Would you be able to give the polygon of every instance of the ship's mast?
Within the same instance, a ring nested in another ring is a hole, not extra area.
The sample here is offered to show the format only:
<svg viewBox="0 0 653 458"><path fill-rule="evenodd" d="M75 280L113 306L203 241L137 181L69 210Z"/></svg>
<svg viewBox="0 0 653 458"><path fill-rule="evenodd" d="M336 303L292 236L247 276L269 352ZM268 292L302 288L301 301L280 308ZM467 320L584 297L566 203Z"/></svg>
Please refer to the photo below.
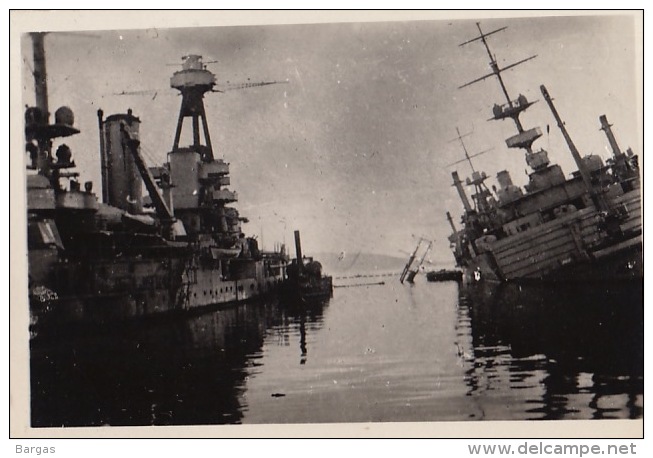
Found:
<svg viewBox="0 0 653 458"><path fill-rule="evenodd" d="M400 281L403 285L404 280L405 280L407 275L409 272L411 266L414 261L418 251L424 239L420 238L416 247L409 257L409 259L402 272L400 276Z"/></svg>
<svg viewBox="0 0 653 458"><path fill-rule="evenodd" d="M458 135L457 140L459 140L464 152L465 158L465 159L469 164L473 174L475 171L471 158L464 143L463 138L458 127L456 127L456 131Z"/></svg>
<svg viewBox="0 0 653 458"><path fill-rule="evenodd" d="M30 34L33 42L33 54L34 68L33 73L35 84L35 99L36 107L41 110L43 124L49 124L49 113L46 66L44 40L45 33L41 32L35 32Z"/></svg>
<svg viewBox="0 0 653 458"><path fill-rule="evenodd" d="M426 259L426 257L432 246L433 242L431 241L429 241L426 249L420 259L415 270L418 271L421 266L422 266Z"/></svg>
<svg viewBox="0 0 653 458"><path fill-rule="evenodd" d="M49 114L47 82L46 64L44 40L45 33L39 32L35 32L30 34L33 46L33 61L34 67L33 71L35 95L35 104L40 113L39 119L35 120L38 125L44 126L49 124ZM48 158L50 154L51 145L51 141L44 136L40 135L36 137L38 145L38 154L34 166L38 170L48 173Z"/></svg>
<svg viewBox="0 0 653 458"><path fill-rule="evenodd" d="M506 29L507 27L501 28L484 35L480 25L477 21L476 25L479 31L480 36L459 45L462 46L480 39L484 46L490 59L490 65L493 71L492 74L496 76L500 84L502 90L506 98L506 101L510 104L512 103L506 87L501 76L501 70L498 66L497 62L490 49L486 37L488 36ZM474 83L481 80L479 79L463 85L459 88L461 88ZM487 76L481 78L485 79Z"/></svg>
<svg viewBox="0 0 653 458"><path fill-rule="evenodd" d="M451 166L465 161L469 163L472 173L472 178L467 180L466 185L475 185L475 192L472 196L479 209L486 209L485 198L489 195L489 191L485 185L484 182L487 177L485 173L479 172L475 169L471 159L491 151L491 148L472 155L470 155L464 142L462 139L472 133L461 134L459 128L456 126L457 137L451 141L459 141L460 142L465 158L450 164L447 166ZM458 191L467 211L469 210L465 204L466 197ZM462 183L457 177L457 172L456 175L452 175L454 178L454 186L456 186L456 182Z"/></svg>
<svg viewBox="0 0 653 458"><path fill-rule="evenodd" d="M459 163L467 161L469 164L473 174L476 171L471 160L471 159L486 153L492 150L492 148L484 150L480 152L470 155L464 142L463 138L471 135L471 133L461 134L459 129L460 128L456 127L456 131L458 136L449 142L457 141L461 143L460 144L463 150L465 157L464 159L448 164L447 168L448 167L455 165Z"/></svg>
<svg viewBox="0 0 653 458"><path fill-rule="evenodd" d="M525 149L527 153L527 157L533 153L532 146L533 142L542 135L541 130L537 128L525 130L519 118L520 114L535 102L528 102L525 96L519 95L517 99L512 99L509 94L502 76L503 72L535 58L537 54L526 58L502 68L500 68L497 62L496 57L492 52L486 38L495 33L505 30L506 26L488 33L483 33L480 23L476 23L480 35L459 45L463 46L480 40L483 44L486 51L490 59L490 65L492 72L458 87L463 88L486 79L493 76L497 78L503 94L506 100L505 105L495 105L493 111L494 117L490 119L496 120L510 118L514 121L518 131L518 134L507 139L506 143L508 147ZM539 168L539 163L534 165L530 164L534 168ZM548 159L546 163L548 166Z"/></svg>
<svg viewBox="0 0 653 458"><path fill-rule="evenodd" d="M54 124L50 124L45 49L44 40L46 32L35 32L30 34L33 45L35 103L36 107L28 107L26 111L26 123L25 130L27 145L31 158L30 168L38 170L40 174L49 178L57 192L60 188L59 178L78 176L76 173L70 173L60 172L60 170L75 167L68 146L61 145L57 151L57 161L54 161L52 151L52 140L56 138L65 137L79 133L77 129L73 127L74 113L67 107L61 107L54 112Z"/></svg>

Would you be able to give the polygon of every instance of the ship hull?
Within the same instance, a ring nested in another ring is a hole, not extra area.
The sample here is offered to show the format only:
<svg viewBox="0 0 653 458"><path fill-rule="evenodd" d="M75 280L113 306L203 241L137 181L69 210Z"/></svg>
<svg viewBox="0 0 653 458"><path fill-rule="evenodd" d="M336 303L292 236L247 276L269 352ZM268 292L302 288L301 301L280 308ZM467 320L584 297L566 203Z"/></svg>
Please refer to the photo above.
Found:
<svg viewBox="0 0 653 458"><path fill-rule="evenodd" d="M485 183L488 175L473 168L470 157L459 133L458 137L472 170L472 176L463 182L456 171L452 172L453 182L465 210L461 220L463 228L457 231L450 214L446 214L453 231L449 239L458 266L464 269L464 282L576 282L622 280L643 280L640 169L638 156L629 148L622 150L617 143L606 115L599 116L600 128L606 135L612 154L606 161L598 154L581 154L574 143L545 86L540 84L540 91L554 118L577 168L568 178L560 166L551 162L547 150L533 145L544 134L539 127L525 128L519 116L534 103L521 94L514 100L510 99L496 61L491 59L491 65L507 100L507 104L493 104L493 120L513 119L519 133L505 139L506 147L524 150L527 167L528 182L523 188L513 184L509 171L501 170L496 175L498 187L493 185L491 191ZM477 42L480 37L489 56L494 56L478 23L479 36L462 44ZM471 204L463 185L474 186ZM465 87L485 79L487 75L461 86ZM516 62L515 66L530 60L535 56Z"/></svg>
<svg viewBox="0 0 653 458"><path fill-rule="evenodd" d="M48 287L40 285L33 288L30 297L30 332L33 337L60 334L63 329L92 329L122 322L224 306L263 298L277 292L284 280L283 270L271 268L266 260L240 260L237 267L232 270L239 275L235 278L226 279L221 267L199 266L194 258L172 256L154 259L137 258L108 261L99 260L93 263L62 263L54 268L58 275Z"/></svg>
<svg viewBox="0 0 653 458"><path fill-rule="evenodd" d="M472 285L480 282L484 283L497 284L503 282L504 280L497 271L490 253L482 253L468 260L465 266L462 267L462 281L463 285Z"/></svg>
<svg viewBox="0 0 653 458"><path fill-rule="evenodd" d="M613 200L612 204L623 208L627 215L619 225L620 236L609 237L601 227L602 214L592 206L563 216L518 234L500 239L488 246L483 252L468 260L464 269L464 281L475 282L482 279L494 282L510 281L517 282L540 281L592 281L631 280L643 278L642 238L641 227L641 196L638 188Z"/></svg>
<svg viewBox="0 0 653 458"><path fill-rule="evenodd" d="M463 284L474 284L479 282L498 283L506 282L519 283L535 283L548 282L555 283L582 282L639 281L643 280L643 258L641 236L635 238L617 245L619 249L602 255L598 258L593 258L575 261L566 265L562 265L555 269L541 267L541 269L527 276L514 276L510 278L503 278L492 261L492 256L488 253L476 257L470 260L467 266L463 267Z"/></svg>
<svg viewBox="0 0 653 458"><path fill-rule="evenodd" d="M300 280L290 279L281 286L280 292L284 298L303 301L307 300L328 299L332 297L333 291L332 276L322 276L318 278L307 279L305 278Z"/></svg>

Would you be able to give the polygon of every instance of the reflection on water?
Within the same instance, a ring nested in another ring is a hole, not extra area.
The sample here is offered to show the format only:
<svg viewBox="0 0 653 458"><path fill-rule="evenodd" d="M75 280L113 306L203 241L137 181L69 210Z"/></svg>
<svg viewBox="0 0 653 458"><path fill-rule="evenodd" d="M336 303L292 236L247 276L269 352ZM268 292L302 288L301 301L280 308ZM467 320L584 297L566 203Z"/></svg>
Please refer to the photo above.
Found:
<svg viewBox="0 0 653 458"><path fill-rule="evenodd" d="M507 414L503 418L546 419L562 419L641 418L643 414L643 288L631 283L613 283L588 287L514 286L489 287L461 292L459 307L459 324L470 337L466 351L468 395L482 399L487 391L494 391L488 398L499 398L517 390L523 392L523 404L502 406ZM501 418L500 412L494 411L492 417Z"/></svg>
<svg viewBox="0 0 653 458"><path fill-rule="evenodd" d="M32 426L162 425L240 423L246 406L240 402L249 371L261 365L260 349L268 331L280 326L286 328L299 324L300 329L304 329L307 321L319 321L325 304L302 305L270 303L249 304L183 317L166 317L155 322L114 325L114 329L94 330L72 336L52 335L32 341L31 360L31 401ZM307 357L305 348L301 357Z"/></svg>
<svg viewBox="0 0 653 458"><path fill-rule="evenodd" d="M458 284L418 282L409 287L390 280L382 285L338 288L330 301L313 303L260 303L103 329L76 333L53 330L31 342L32 426L62 426L406 421L643 418L643 302L641 285L612 285L588 288L501 287L459 291Z"/></svg>

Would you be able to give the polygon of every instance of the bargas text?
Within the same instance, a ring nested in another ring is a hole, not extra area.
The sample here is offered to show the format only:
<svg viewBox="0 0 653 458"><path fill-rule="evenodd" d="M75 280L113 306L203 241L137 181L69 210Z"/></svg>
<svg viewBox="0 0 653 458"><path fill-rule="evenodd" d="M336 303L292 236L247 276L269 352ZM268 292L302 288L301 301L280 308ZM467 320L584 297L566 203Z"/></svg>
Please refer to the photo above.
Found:
<svg viewBox="0 0 653 458"><path fill-rule="evenodd" d="M16 454L34 454L38 455L45 454L55 454L55 447L53 446L49 447L33 446L28 447L20 445L16 445Z"/></svg>

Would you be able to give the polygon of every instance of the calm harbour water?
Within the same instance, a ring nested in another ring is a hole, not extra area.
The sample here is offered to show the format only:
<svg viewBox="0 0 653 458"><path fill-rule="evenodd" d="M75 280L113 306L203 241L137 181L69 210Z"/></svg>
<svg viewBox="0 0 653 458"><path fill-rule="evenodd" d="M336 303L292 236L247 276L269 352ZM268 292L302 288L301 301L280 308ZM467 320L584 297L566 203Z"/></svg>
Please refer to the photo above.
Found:
<svg viewBox="0 0 653 458"><path fill-rule="evenodd" d="M460 291L457 283L429 283L421 276L414 285L402 285L393 277L384 277L385 284L336 288L332 299L314 304L264 303L243 305L181 317L161 319L146 324L116 325L104 331L34 340L31 353L32 426L59 426L351 422L633 418L643 418L643 310L642 285L632 284L594 285L585 288L517 287L488 288ZM337 286L348 281L335 279Z"/></svg>

